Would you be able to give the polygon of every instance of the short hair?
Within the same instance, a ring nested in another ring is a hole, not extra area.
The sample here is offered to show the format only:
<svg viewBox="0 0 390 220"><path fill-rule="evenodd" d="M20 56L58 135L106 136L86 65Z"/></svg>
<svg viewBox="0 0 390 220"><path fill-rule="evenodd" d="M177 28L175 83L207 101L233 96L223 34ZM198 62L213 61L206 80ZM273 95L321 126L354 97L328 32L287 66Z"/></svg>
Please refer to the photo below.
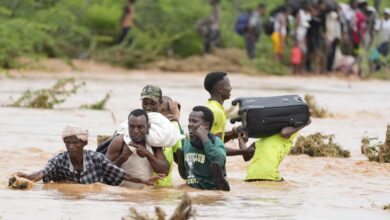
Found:
<svg viewBox="0 0 390 220"><path fill-rule="evenodd" d="M149 119L147 113L147 112L142 109L137 109L133 110L128 116L128 120L130 117L131 116L138 117L144 115L146 119L146 123L148 124L149 123Z"/></svg>
<svg viewBox="0 0 390 220"><path fill-rule="evenodd" d="M204 81L204 88L209 92L211 92L216 84L220 81L224 79L224 77L228 74L225 72L211 72L207 74Z"/></svg>
<svg viewBox="0 0 390 220"><path fill-rule="evenodd" d="M203 115L202 119L207 122L209 123L210 128L210 130L213 124L214 120L213 112L208 108L204 106L195 106L192 110L192 111L201 112L203 113Z"/></svg>

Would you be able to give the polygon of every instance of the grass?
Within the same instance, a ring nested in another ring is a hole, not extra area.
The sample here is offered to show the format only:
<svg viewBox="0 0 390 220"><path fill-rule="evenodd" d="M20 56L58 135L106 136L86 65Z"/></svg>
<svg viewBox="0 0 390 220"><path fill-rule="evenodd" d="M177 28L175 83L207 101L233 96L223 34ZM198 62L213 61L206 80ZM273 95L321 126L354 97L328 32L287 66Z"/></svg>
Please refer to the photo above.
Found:
<svg viewBox="0 0 390 220"><path fill-rule="evenodd" d="M77 84L74 78L64 78L66 79L61 79L56 82L53 86L47 89L41 89L33 91L28 90L23 93L23 95L11 104L7 105L8 106L15 107L34 108L53 109L53 107L62 103L66 101L66 98L71 95L76 94L79 88L85 85L85 82Z"/></svg>
<svg viewBox="0 0 390 220"><path fill-rule="evenodd" d="M304 99L309 108L312 117L321 118L331 117L333 114L330 113L326 108L320 107L318 105L315 100L314 96L313 95L305 94Z"/></svg>
<svg viewBox="0 0 390 220"><path fill-rule="evenodd" d="M110 96L110 95L108 92L105 97L102 99L93 104L86 104L81 106L80 108L84 109L99 110L104 110L107 102L109 100Z"/></svg>
<svg viewBox="0 0 390 220"><path fill-rule="evenodd" d="M369 160L370 161L375 161L381 163L390 163L390 125L387 125L386 136L385 142L383 143L381 142L373 144L369 143L373 140L375 140L378 138L363 137L361 141L362 145L361 146L361 153L365 155Z"/></svg>
<svg viewBox="0 0 390 220"><path fill-rule="evenodd" d="M337 157L346 158L350 157L350 151L342 149L340 145L334 142L334 135L324 135L318 132L317 133L309 135L305 137L301 136L298 137L294 147L293 146L289 154L295 155L304 154L308 155L312 157Z"/></svg>

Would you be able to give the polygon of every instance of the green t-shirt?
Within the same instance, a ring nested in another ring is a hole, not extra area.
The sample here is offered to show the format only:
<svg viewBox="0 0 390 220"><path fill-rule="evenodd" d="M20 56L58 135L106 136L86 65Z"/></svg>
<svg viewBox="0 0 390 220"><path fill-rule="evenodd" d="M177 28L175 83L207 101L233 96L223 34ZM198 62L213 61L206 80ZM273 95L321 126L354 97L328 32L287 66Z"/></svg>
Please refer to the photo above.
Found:
<svg viewBox="0 0 390 220"><path fill-rule="evenodd" d="M224 107L218 102L214 100L208 100L207 105L207 106L213 113L214 117L214 121L211 129L211 133L215 135L219 134L219 133L223 134L221 136L222 142L224 139L225 133L226 117Z"/></svg>
<svg viewBox="0 0 390 220"><path fill-rule="evenodd" d="M278 169L280 164L284 158L289 152L292 146L294 140L298 133L295 133L288 139L283 138L280 134L276 134L268 137L257 139L255 143L255 152L250 165L248 169L247 175L245 180L257 180L255 179L264 180L270 180L279 181L283 179Z"/></svg>
<svg viewBox="0 0 390 220"><path fill-rule="evenodd" d="M181 140L179 140L172 146L163 148L163 153L169 164L169 171L168 175L164 178L160 180L159 179L156 183L157 186L171 186L173 185L172 178L172 172L174 153L183 146ZM180 131L180 125L175 121L171 122L174 124L176 128Z"/></svg>
<svg viewBox="0 0 390 220"><path fill-rule="evenodd" d="M192 146L190 140L186 140L183 146L184 162L186 173L187 178L186 180L187 184L194 188L203 189L215 189L216 187L214 183L212 174L210 168L210 164L213 162L217 162L223 167L225 166L226 158L226 150L223 142L217 137L215 137L214 145L210 140L204 143L204 149L199 149Z"/></svg>

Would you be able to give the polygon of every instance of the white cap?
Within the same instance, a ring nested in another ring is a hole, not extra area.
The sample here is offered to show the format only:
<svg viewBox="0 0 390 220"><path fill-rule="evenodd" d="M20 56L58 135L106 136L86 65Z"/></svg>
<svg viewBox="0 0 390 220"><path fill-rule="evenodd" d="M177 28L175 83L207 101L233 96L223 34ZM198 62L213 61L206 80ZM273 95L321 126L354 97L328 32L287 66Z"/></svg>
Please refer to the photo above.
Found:
<svg viewBox="0 0 390 220"><path fill-rule="evenodd" d="M390 8L385 8L384 11L385 14L390 15Z"/></svg>

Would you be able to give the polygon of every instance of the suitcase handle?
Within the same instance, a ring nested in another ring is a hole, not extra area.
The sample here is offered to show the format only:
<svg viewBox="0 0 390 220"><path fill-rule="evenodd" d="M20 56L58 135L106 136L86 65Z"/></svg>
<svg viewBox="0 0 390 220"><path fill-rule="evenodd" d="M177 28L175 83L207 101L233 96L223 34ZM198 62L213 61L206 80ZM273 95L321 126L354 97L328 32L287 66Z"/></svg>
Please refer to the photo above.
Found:
<svg viewBox="0 0 390 220"><path fill-rule="evenodd" d="M241 122L241 117L235 117L230 119L230 123L233 124L236 122Z"/></svg>

